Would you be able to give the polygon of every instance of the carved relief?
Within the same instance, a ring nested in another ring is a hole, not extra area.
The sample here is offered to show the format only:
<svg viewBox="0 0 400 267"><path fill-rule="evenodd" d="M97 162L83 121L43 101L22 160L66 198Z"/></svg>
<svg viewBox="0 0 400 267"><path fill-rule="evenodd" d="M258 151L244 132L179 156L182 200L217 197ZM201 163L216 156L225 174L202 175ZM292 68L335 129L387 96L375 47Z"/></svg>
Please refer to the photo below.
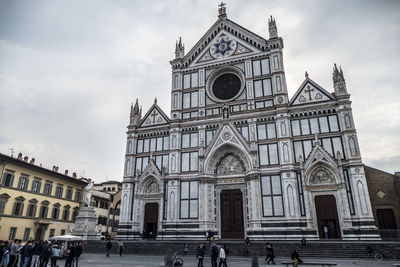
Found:
<svg viewBox="0 0 400 267"><path fill-rule="evenodd" d="M151 183L150 183L146 190L146 193L149 194L154 194L159 193L159 187L157 183L153 182Z"/></svg>
<svg viewBox="0 0 400 267"><path fill-rule="evenodd" d="M310 184L332 184L336 181L335 180L331 173L327 170L325 168L319 167L312 173L311 178Z"/></svg>
<svg viewBox="0 0 400 267"><path fill-rule="evenodd" d="M242 162L235 156L231 154L228 154L221 160L217 166L217 168L216 173L220 175L233 174L237 174L242 173L246 170L245 169Z"/></svg>

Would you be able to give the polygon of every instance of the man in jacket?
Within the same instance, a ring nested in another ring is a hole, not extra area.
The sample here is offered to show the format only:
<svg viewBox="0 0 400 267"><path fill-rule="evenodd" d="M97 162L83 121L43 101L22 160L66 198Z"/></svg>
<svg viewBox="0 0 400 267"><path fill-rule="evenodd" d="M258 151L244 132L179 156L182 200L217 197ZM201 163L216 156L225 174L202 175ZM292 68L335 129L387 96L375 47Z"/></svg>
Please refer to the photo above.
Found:
<svg viewBox="0 0 400 267"><path fill-rule="evenodd" d="M108 242L106 246L106 256L109 257L109 254L112 247L112 244L110 240L108 240Z"/></svg>
<svg viewBox="0 0 400 267"><path fill-rule="evenodd" d="M219 253L219 251L217 245L215 243L211 243L210 248L210 252L212 267L217 267L217 260Z"/></svg>
<svg viewBox="0 0 400 267"><path fill-rule="evenodd" d="M32 259L32 265L30 266L35 267L39 267L40 261L41 244L39 240L38 242L35 242L33 254Z"/></svg>
<svg viewBox="0 0 400 267"><path fill-rule="evenodd" d="M81 255L83 250L82 247L82 242L80 242L76 245L75 250L74 258L72 262L72 267L78 267L78 264L79 258Z"/></svg>
<svg viewBox="0 0 400 267"><path fill-rule="evenodd" d="M29 266L30 262L31 262L35 247L33 244L33 241L30 241L25 245L23 253L24 261L23 267L25 267Z"/></svg>
<svg viewBox="0 0 400 267"><path fill-rule="evenodd" d="M223 247L219 246L219 259L220 257L219 267L221 267L222 263L224 267L227 267L226 260L226 256L225 251Z"/></svg>

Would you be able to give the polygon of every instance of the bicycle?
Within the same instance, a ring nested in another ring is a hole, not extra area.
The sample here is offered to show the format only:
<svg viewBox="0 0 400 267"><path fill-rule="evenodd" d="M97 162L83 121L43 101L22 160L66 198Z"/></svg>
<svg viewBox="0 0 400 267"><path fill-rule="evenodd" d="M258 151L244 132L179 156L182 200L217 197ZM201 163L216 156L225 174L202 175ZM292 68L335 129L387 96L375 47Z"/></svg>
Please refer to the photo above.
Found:
<svg viewBox="0 0 400 267"><path fill-rule="evenodd" d="M374 258L378 261L387 260L392 260L393 258L393 256L391 252L379 253L381 252L377 252L374 254Z"/></svg>

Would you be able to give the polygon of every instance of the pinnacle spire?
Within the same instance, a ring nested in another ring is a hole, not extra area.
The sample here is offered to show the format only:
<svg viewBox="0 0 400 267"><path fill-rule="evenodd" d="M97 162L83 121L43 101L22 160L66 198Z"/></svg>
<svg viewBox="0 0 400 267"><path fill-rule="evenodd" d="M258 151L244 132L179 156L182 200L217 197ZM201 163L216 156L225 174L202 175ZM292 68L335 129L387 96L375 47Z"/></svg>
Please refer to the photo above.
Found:
<svg viewBox="0 0 400 267"><path fill-rule="evenodd" d="M277 26L276 27L276 22L275 18L271 15L268 21L269 33L269 39L278 37Z"/></svg>
<svg viewBox="0 0 400 267"><path fill-rule="evenodd" d="M181 37L179 37L179 41L176 41L175 56L176 59L181 58L183 58L185 53L184 50L184 43L183 45Z"/></svg>

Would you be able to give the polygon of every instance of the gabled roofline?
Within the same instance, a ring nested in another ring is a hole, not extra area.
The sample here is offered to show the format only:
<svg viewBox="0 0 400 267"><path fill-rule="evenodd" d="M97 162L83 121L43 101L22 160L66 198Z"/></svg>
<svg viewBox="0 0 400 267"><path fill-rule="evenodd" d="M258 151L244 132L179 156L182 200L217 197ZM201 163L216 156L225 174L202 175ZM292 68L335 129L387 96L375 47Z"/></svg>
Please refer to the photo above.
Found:
<svg viewBox="0 0 400 267"><path fill-rule="evenodd" d="M154 108L158 110L160 114L167 122L167 124L170 124L171 121L164 111L158 105L156 100L147 112L140 121L137 128L151 127L156 126L160 126L164 124L144 126L142 125L145 120L150 114L153 109Z"/></svg>
<svg viewBox="0 0 400 267"><path fill-rule="evenodd" d="M310 83L324 94L331 100L335 100L335 98L333 95L323 88L321 86L311 79L307 77L305 79L297 90L296 92L290 101L289 100L288 106L292 106L294 101L295 101L301 92L304 87L308 82ZM306 103L302 104L298 104L300 105L304 105L309 104L311 103ZM326 101L320 101L320 103L324 102Z"/></svg>

